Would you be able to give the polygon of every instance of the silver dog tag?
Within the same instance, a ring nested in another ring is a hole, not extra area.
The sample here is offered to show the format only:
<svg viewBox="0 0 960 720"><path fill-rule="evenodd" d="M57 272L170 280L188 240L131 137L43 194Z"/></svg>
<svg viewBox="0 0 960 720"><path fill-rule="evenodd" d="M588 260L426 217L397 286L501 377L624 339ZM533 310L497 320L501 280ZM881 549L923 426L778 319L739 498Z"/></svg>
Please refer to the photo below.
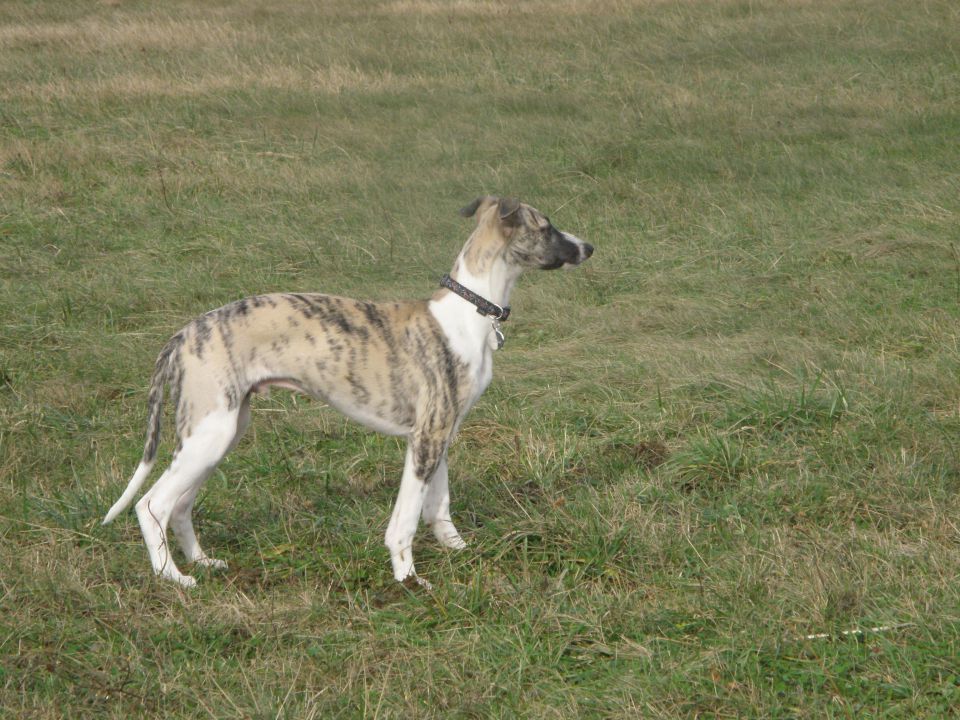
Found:
<svg viewBox="0 0 960 720"><path fill-rule="evenodd" d="M497 320L493 320L492 325L496 340L496 349L498 350L502 348L505 341L505 337L501 329L500 322Z"/></svg>

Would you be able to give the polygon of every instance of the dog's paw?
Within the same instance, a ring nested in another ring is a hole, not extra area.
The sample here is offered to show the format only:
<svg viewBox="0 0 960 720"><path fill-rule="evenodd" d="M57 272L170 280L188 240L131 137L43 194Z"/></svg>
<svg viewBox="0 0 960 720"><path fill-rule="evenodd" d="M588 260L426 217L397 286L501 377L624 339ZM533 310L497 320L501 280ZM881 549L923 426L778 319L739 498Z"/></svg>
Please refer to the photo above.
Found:
<svg viewBox="0 0 960 720"><path fill-rule="evenodd" d="M458 534L453 536L445 537L440 539L441 544L448 549L457 550L462 550L467 547L467 543Z"/></svg>
<svg viewBox="0 0 960 720"><path fill-rule="evenodd" d="M175 568L167 568L155 573L158 577L165 581L171 581L184 588L192 588L196 586L197 582L195 578L189 575L184 575Z"/></svg>
<svg viewBox="0 0 960 720"><path fill-rule="evenodd" d="M449 549L457 550L461 550L467 547L466 543L455 529L448 522L439 527L434 527L434 534L441 545Z"/></svg>
<svg viewBox="0 0 960 720"><path fill-rule="evenodd" d="M205 556L195 560L194 563L197 565L213 569L224 570L228 569L228 563L222 560Z"/></svg>

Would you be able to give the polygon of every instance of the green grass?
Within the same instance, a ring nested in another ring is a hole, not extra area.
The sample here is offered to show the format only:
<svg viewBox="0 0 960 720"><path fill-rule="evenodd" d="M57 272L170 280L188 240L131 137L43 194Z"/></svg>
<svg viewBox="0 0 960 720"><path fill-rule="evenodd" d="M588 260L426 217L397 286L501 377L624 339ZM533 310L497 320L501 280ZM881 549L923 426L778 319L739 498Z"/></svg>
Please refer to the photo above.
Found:
<svg viewBox="0 0 960 720"><path fill-rule="evenodd" d="M12 2L0 6L0 710L4 717L354 717L939 718L957 714L960 692L960 10L950 1L488 2ZM259 401L252 432L201 493L196 520L202 542L231 565L188 593L154 579L132 514L104 528L98 522L130 477L142 450L146 389L154 358L168 335L200 312L255 291L312 290L372 298L425 297L449 266L471 227L455 211L477 194L517 194L598 248L577 272L532 274L521 281L493 384L463 427L450 459L454 518L471 547L452 555L421 533L417 567L436 589L413 593L394 584L382 539L403 462L400 442L367 433L319 405L278 394ZM800 640L803 635L896 624L859 640Z"/></svg>

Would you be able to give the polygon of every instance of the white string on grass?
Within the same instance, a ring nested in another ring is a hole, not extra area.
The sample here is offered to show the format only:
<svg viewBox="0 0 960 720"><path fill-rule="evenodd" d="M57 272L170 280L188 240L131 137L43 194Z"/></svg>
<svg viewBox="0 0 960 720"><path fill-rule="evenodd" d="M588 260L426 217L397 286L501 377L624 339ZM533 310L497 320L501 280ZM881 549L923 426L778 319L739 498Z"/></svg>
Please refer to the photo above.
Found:
<svg viewBox="0 0 960 720"><path fill-rule="evenodd" d="M880 626L870 628L845 630L838 633L819 633L796 637L795 640L811 640L832 639L844 637L855 637L860 638L869 635L887 632L915 626L915 623L899 623L899 624Z"/></svg>

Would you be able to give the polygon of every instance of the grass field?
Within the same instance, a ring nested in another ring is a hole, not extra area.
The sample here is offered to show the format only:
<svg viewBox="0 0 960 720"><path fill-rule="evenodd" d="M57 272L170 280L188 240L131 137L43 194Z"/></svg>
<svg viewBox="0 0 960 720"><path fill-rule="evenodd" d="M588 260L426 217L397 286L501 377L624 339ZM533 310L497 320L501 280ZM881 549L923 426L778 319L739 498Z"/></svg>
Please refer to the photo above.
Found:
<svg viewBox="0 0 960 720"><path fill-rule="evenodd" d="M959 714L960 671L960 8L955 2L780 0L656 1L124 2L7 0L0 12L0 716L13 718L284 717L940 718ZM207 484L196 513L200 539L232 569L204 573L191 593L153 579L133 513L104 528L98 522L125 486L142 452L147 382L161 344L191 316L247 294L279 290L323 291L375 299L429 296L471 229L456 210L484 192L519 196L598 248L591 262L574 272L530 274L520 282L492 386L465 423L451 455L452 515L471 547L453 555L418 535L418 568L435 589L413 592L394 584L382 539L402 465L402 443L365 432L326 408L279 392L259 401L250 435ZM891 625L866 636L806 640L805 635Z"/></svg>

